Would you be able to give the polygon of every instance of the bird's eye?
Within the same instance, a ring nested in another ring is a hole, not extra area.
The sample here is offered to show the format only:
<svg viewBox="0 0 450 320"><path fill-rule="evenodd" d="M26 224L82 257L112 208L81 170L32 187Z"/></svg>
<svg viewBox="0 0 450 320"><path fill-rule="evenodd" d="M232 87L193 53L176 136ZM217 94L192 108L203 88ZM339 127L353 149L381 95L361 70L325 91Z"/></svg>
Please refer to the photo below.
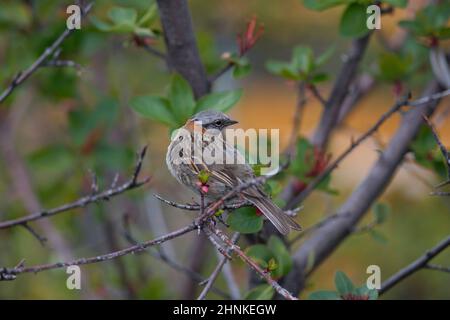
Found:
<svg viewBox="0 0 450 320"><path fill-rule="evenodd" d="M217 126L221 126L222 124L222 120L217 120L213 123Z"/></svg>

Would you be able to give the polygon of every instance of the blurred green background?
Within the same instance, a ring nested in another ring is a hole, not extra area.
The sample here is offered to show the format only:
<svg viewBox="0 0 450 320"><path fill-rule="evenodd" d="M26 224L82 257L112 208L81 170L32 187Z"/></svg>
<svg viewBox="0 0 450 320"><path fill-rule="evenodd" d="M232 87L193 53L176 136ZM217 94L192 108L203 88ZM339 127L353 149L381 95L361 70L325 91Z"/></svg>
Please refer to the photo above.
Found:
<svg viewBox="0 0 450 320"><path fill-rule="evenodd" d="M131 35L100 32L88 21L62 44L60 57L80 64L82 69L46 67L41 69L0 106L0 123L9 123L14 129L0 132L3 148L0 171L0 220L7 220L25 215L33 206L52 208L90 192L90 171L97 173L100 188L108 188L117 172L123 182L131 173L136 153L144 144L149 146L143 173L153 178L148 185L101 203L53 217L43 223L33 223L33 227L50 240L44 247L23 227L0 230L0 266L14 266L23 258L27 265L41 264L69 258L93 256L128 246L124 233L124 220L128 221L136 238L146 240L182 226L191 221L195 214L179 211L162 204L151 195L157 193L175 201L192 201L194 195L176 183L166 169L164 157L169 140L168 128L157 123L140 118L129 107L130 98L144 94L163 94L170 77L163 62L135 45ZM254 15L264 24L265 33L248 56L252 66L252 73L244 79L235 79L228 73L216 82L215 89L244 88L244 96L231 113L243 128L280 128L283 148L288 141L296 97L295 89L290 83L268 73L264 66L268 59L289 59L293 47L300 44L310 46L318 53L335 44L335 52L325 68L332 78L318 87L326 97L351 40L340 36L337 28L343 7L317 12L306 9L299 0L270 1L266 0L190 0L190 6L203 60L211 73L224 63L219 59L223 52L236 50L236 34L244 30L246 22ZM379 264L384 280L416 258L446 235L450 229L450 199L429 196L430 185L440 181L436 174L408 160L398 172L380 201L389 205L390 213L386 222L375 229L382 235L376 239L368 234L351 235L310 278L300 298L306 298L311 291L333 288L334 273L341 269L357 284L363 284L367 278L366 267ZM104 263L82 266L82 290L67 290L65 269L21 275L14 281L0 283L0 299L28 299L135 298L148 299L181 298L180 290L187 278L150 255L143 253ZM30 65L38 56L64 29L68 2L43 0L34 1L2 0L0 11L0 82L5 89L13 75ZM377 151L388 141L398 124L398 117L385 124L375 138L358 148L333 175L331 186L340 192L335 196L316 191L304 204L298 219L304 227L310 226L338 207L364 177L377 156ZM347 146L351 137L363 132L394 102L393 83L379 81L374 88L360 103L333 138L330 150L334 156ZM412 276L384 295L382 299L450 299L450 275L430 270L423 270ZM386 41L396 42L404 31L396 26L397 21L410 16L427 1L410 1L409 7L382 18L382 30L372 39L361 69L370 71ZM182 264L187 264L192 253L192 243L197 234L191 234L162 245L167 254ZM149 0L115 1L97 1L89 17L104 19L111 6L134 7L142 15L148 8ZM310 137L322 109L315 99L309 99L300 134ZM207 276L217 263L213 249L208 245L205 251L195 253L198 259L205 259L206 264L202 274ZM417 96L430 75L425 72L403 82ZM247 290L247 268L236 260L232 266L243 292ZM445 143L449 142L450 128L443 122L437 127ZM450 266L449 249L432 262ZM20 160L28 175L25 180L10 159ZM155 47L164 50L163 40L156 40ZM219 278L217 285L224 289L223 280ZM372 220L370 212L362 225ZM440 105L443 113L448 100Z"/></svg>

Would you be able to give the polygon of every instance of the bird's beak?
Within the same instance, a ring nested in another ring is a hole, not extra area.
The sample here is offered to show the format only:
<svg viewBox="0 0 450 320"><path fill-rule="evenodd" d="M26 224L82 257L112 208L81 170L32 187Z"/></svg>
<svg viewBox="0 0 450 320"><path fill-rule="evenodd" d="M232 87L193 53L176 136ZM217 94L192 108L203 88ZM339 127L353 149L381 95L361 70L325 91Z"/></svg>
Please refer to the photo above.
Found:
<svg viewBox="0 0 450 320"><path fill-rule="evenodd" d="M238 123L239 122L231 119L230 119L228 120L227 121L227 126L230 126Z"/></svg>

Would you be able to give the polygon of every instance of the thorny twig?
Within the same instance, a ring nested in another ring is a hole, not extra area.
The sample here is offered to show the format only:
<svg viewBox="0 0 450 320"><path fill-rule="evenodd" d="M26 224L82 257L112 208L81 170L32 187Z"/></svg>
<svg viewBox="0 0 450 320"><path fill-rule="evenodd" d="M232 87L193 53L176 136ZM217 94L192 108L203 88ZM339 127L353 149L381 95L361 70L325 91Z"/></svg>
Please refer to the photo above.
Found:
<svg viewBox="0 0 450 320"><path fill-rule="evenodd" d="M224 266L229 259L230 249L229 249L225 252L228 254L223 256L212 273L211 274L209 278L208 278L204 288L199 296L197 300L201 300L205 299L207 294L211 289L214 283L221 271ZM232 237L231 241L235 244L239 238L239 233L235 233Z"/></svg>
<svg viewBox="0 0 450 320"><path fill-rule="evenodd" d="M19 225L22 225L26 223L58 214L70 210L83 207L92 203L109 200L112 197L123 193L129 190L135 189L147 183L151 178L146 178L141 181L138 181L138 176L141 170L143 159L146 153L147 147L144 147L140 153L131 178L120 186L110 188L100 193L92 193L73 202L65 204L55 208L41 211L27 215L23 217L6 221L0 222L0 229L4 229ZM93 184L95 187L96 183L94 180Z"/></svg>
<svg viewBox="0 0 450 320"><path fill-rule="evenodd" d="M65 29L63 33L48 47L44 51L27 69L23 71L18 73L13 79L10 84L0 95L0 103L2 103L14 90L17 87L27 80L35 71L45 64L48 58L52 56L54 53L68 36L73 33L77 29ZM81 15L84 16L91 10L93 3L90 3L83 9Z"/></svg>
<svg viewBox="0 0 450 320"><path fill-rule="evenodd" d="M285 289L279 285L277 281L276 281L271 277L270 273L264 270L254 261L245 254L240 248L240 247L233 243L233 241L223 232L219 229L210 224L209 224L208 228L213 232L229 247L230 251L234 252L238 257L263 278L269 285L273 287L276 292L288 300L299 300L295 297Z"/></svg>

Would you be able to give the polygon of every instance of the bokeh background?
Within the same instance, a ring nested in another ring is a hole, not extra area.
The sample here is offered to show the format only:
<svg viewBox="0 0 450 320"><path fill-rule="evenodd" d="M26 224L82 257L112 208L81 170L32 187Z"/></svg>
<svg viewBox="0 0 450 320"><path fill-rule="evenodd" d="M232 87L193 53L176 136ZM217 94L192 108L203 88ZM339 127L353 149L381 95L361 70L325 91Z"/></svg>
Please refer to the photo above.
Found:
<svg viewBox="0 0 450 320"><path fill-rule="evenodd" d="M28 266L70 258L92 256L129 246L123 235L124 220L128 220L136 238L146 240L182 226L191 221L196 214L174 210L155 199L152 194L156 193L175 201L192 201L194 195L176 183L166 169L164 157L169 140L169 130L160 124L141 118L128 107L131 97L143 94L162 94L170 79L164 63L133 43L131 36L101 32L85 20L82 29L67 39L62 46L61 57L79 62L83 69L46 67L41 69L0 106L0 138L2 149L0 160L0 219L5 220L21 216L38 208L51 208L90 192L90 171L97 174L101 188L108 187L117 172L124 181L131 172L137 151L144 145L149 145L143 173L153 178L148 185L104 202L53 217L42 223L34 223L33 227L50 240L43 246L22 227L0 231L0 266L14 266L23 258ZM266 0L190 0L190 5L202 57L210 71L216 70L223 52L236 50L236 34L243 30L248 19L255 14L265 27L265 33L249 55L253 71L247 78L237 80L227 73L215 84L215 91L242 87L245 95L231 113L242 128L280 128L282 147L288 142L296 99L295 88L289 83L268 73L264 63L269 59L288 59L294 46L299 44L311 46L315 52L321 52L333 44L337 48L326 68L332 79L318 87L326 97L351 40L339 36L338 27L343 8L331 9L320 13L306 9L299 0L270 1ZM415 259L450 231L450 199L429 196L431 186L439 181L435 174L408 160L400 169L380 201L390 206L388 221L377 227L381 240L366 234L350 236L309 279L301 298L306 298L311 291L332 288L335 270L342 270L357 284L365 283L367 265L380 265L383 280ZM15 281L0 283L0 299L37 299L132 298L149 299L180 298L188 278L146 253L104 263L82 266L82 290L67 290L66 284L67 275L63 269L19 276ZM58 36L65 26L67 2L63 1L2 0L0 7L0 82L4 89L14 74L25 68ZM304 227L312 225L341 204L363 178L377 157L377 152L389 139L397 127L399 118L394 117L371 139L358 148L333 174L331 186L340 192L336 196L316 191L304 204L298 219ZM364 98L333 137L329 150L334 156L345 148L353 137L367 129L395 100L392 83L377 82L373 90ZM386 294L382 299L450 299L450 275L425 269L412 276ZM403 32L395 23L411 15L427 1L410 1L408 8L395 10L394 14L384 16L379 36L373 38L361 68L369 72L385 41L396 42ZM216 265L215 253L209 245L200 253L191 246L197 234L191 234L162 245L166 253L181 264L190 265L193 256L206 261L202 272L206 277ZM146 0L115 1L97 0L90 16L102 18L113 5L133 7L144 13L149 4ZM300 134L309 138L317 122L322 107L315 99L308 99ZM243 293L247 287L247 268L236 260L232 265ZM444 117L437 127L445 143L450 143L450 126ZM417 95L427 80L418 77L404 84ZM434 260L437 264L450 265L450 252L446 251ZM438 114L445 112L448 100L441 104ZM164 51L163 42L159 39L154 45ZM362 224L372 220L370 212ZM216 285L224 287L220 277Z"/></svg>

